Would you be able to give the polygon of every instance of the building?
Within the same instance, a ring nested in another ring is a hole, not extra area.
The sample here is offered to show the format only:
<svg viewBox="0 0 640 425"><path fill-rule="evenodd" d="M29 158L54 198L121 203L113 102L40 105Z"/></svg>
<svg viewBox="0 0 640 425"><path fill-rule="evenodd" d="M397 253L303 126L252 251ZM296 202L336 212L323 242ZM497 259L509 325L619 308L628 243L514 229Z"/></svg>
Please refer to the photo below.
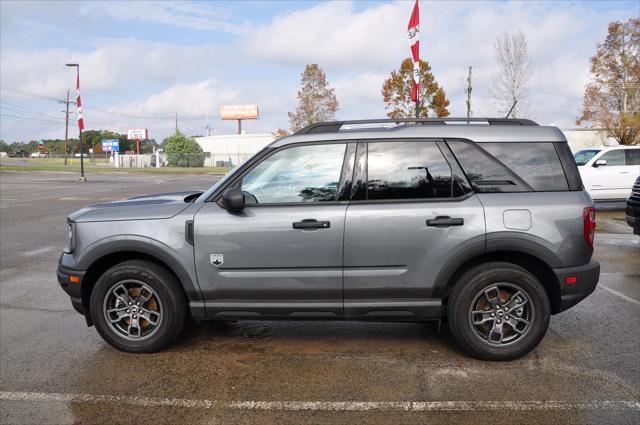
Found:
<svg viewBox="0 0 640 425"><path fill-rule="evenodd" d="M274 140L274 136L270 133L248 134L244 134L221 135L198 137L195 138L196 142L201 146L205 154L205 166L214 166L221 167L236 166L262 149Z"/></svg>
<svg viewBox="0 0 640 425"><path fill-rule="evenodd" d="M572 151L575 152L581 149L592 147L611 146L619 145L614 138L607 136L605 130L601 129L578 128L561 129L564 134Z"/></svg>

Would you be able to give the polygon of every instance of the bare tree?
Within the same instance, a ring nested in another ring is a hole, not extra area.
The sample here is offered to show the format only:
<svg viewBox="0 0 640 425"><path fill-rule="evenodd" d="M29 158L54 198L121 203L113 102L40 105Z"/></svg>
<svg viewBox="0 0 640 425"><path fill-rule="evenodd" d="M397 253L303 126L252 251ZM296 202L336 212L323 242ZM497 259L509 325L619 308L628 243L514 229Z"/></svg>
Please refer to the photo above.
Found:
<svg viewBox="0 0 640 425"><path fill-rule="evenodd" d="M510 117L516 118L521 117L527 113L529 108L528 100L529 92L529 83L534 73L535 68L532 60L529 55L526 37L519 29L516 33L505 33L494 41L496 65L492 75L492 80L491 94L495 108L501 114L506 115L513 106Z"/></svg>
<svg viewBox="0 0 640 425"><path fill-rule="evenodd" d="M297 96L299 104L295 112L288 112L291 129L294 132L308 125L319 122L334 120L339 104L335 95L335 89L330 87L324 72L317 64L307 64L301 78L301 87Z"/></svg>

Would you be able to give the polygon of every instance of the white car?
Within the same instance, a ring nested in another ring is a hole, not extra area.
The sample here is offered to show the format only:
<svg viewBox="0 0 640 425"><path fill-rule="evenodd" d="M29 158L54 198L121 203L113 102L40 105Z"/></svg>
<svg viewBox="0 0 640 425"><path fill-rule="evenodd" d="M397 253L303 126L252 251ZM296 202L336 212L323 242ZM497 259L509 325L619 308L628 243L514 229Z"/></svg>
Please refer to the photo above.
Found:
<svg viewBox="0 0 640 425"><path fill-rule="evenodd" d="M32 152L30 155L31 158L45 158L48 156L45 153L41 152Z"/></svg>
<svg viewBox="0 0 640 425"><path fill-rule="evenodd" d="M640 146L617 146L613 147L588 148L575 152L574 157L577 165L585 188L594 200L626 200L630 193L636 179L640 174Z"/></svg>
<svg viewBox="0 0 640 425"><path fill-rule="evenodd" d="M5 158L9 155L6 154L8 153L3 151L1 152L0 153L0 158Z"/></svg>

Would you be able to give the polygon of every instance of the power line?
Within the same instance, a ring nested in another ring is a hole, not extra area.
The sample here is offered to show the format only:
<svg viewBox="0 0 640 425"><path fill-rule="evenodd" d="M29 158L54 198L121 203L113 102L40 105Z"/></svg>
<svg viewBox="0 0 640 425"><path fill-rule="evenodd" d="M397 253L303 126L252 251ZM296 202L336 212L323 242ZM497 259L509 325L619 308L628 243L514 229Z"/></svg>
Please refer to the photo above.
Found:
<svg viewBox="0 0 640 425"><path fill-rule="evenodd" d="M1 107L8 110L13 110L13 112L26 113L36 116L42 116L50 118L58 119L59 117L39 111L26 108L6 102L2 102Z"/></svg>
<svg viewBox="0 0 640 425"><path fill-rule="evenodd" d="M0 112L0 116L4 118L7 118L11 120L15 120L26 121L41 124L47 124L64 125L64 122L50 120L31 118L33 117L27 117Z"/></svg>

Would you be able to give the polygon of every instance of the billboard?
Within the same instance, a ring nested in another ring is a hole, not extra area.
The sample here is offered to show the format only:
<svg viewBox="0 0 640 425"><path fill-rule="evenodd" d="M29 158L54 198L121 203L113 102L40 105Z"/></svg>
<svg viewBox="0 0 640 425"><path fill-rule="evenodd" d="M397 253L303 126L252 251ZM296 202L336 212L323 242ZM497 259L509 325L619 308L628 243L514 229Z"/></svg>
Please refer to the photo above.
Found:
<svg viewBox="0 0 640 425"><path fill-rule="evenodd" d="M127 139L132 140L143 140L148 139L148 129L129 129L127 135Z"/></svg>
<svg viewBox="0 0 640 425"><path fill-rule="evenodd" d="M258 105L222 105L220 108L220 115L222 120L229 120L252 119L258 119Z"/></svg>
<svg viewBox="0 0 640 425"><path fill-rule="evenodd" d="M117 139L107 139L101 141L102 151L105 152L118 152L119 150L119 140Z"/></svg>

